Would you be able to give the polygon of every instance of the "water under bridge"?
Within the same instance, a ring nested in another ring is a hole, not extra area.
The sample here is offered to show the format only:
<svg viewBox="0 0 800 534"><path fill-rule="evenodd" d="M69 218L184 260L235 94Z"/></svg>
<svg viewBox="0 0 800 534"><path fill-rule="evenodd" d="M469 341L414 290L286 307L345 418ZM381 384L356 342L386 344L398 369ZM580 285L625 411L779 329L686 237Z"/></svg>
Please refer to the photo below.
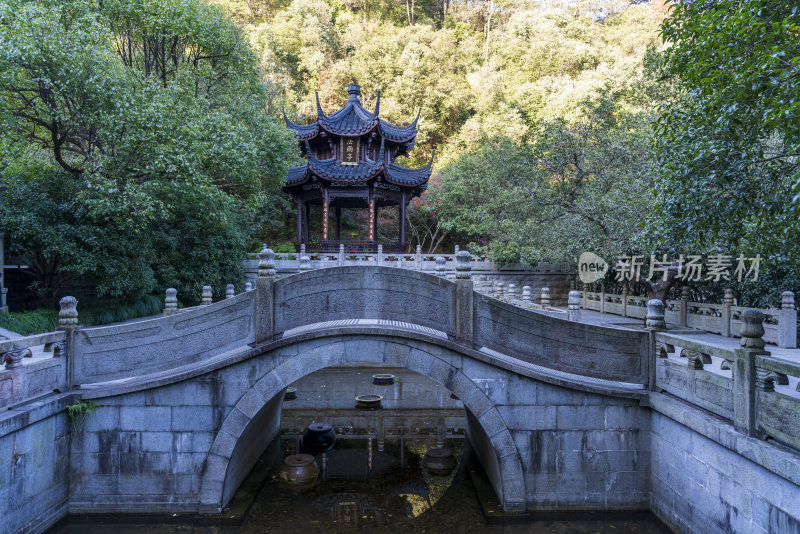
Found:
<svg viewBox="0 0 800 534"><path fill-rule="evenodd" d="M468 257L461 257L453 278L382 266L345 266L311 270L277 279L270 253L264 252L254 289L215 303L184 310L171 310L162 318L109 327L81 328L68 305L58 332L3 342L2 401L8 408L0 418L0 490L3 532L38 532L68 513L220 512L278 430L285 387L305 376L328 367L400 367L425 375L457 395L465 409L468 437L506 513L546 510L649 510L678 532L800 532L800 391L800 350L763 347L763 315L742 313L742 341L681 328L662 331L657 316L648 329L641 321L581 310L581 316L543 305L534 306L475 292ZM70 429L66 407L84 399L99 405L82 429Z"/></svg>

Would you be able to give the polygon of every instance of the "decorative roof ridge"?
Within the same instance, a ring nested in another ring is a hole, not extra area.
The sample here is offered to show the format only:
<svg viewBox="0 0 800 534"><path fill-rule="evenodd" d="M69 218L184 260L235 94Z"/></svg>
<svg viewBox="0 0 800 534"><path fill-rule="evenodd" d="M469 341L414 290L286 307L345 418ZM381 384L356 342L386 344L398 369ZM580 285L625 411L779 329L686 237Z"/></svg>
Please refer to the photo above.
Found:
<svg viewBox="0 0 800 534"><path fill-rule="evenodd" d="M318 91L315 91L316 104L317 110L318 120L321 120L326 118L326 116L323 111L320 102L319 95Z"/></svg>
<svg viewBox="0 0 800 534"><path fill-rule="evenodd" d="M381 91L378 91L376 101L375 110L373 114L375 118L378 118L379 114L380 105Z"/></svg>

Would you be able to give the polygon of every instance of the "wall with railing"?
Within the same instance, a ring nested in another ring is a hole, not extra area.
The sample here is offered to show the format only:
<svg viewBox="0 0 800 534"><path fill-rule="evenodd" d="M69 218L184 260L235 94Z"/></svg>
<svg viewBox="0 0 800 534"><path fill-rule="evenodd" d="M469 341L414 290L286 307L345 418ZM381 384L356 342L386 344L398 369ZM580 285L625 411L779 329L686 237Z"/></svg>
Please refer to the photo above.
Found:
<svg viewBox="0 0 800 534"><path fill-rule="evenodd" d="M718 304L690 301L687 291L681 299L667 300L665 304L665 317L668 324L688 327L729 337L739 337L738 333L741 325L741 314L749 308L735 305L732 292L728 290L724 303ZM764 316L765 340L782 348L797 348L797 313L794 302L794 294L788 291L783 293L781 308L759 309ZM581 291L581 308L626 317L644 319L647 312L647 297L601 292Z"/></svg>

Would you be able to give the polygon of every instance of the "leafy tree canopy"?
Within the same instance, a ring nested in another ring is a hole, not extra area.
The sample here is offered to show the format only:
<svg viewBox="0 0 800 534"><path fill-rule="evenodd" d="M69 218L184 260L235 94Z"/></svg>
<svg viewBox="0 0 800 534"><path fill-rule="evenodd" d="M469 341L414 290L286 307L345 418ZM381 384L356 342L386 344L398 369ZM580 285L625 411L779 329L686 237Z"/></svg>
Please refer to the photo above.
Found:
<svg viewBox="0 0 800 534"><path fill-rule="evenodd" d="M800 10L795 2L783 0L712 0L704 2L681 0L673 5L670 17L663 22L662 37L669 44L661 65L663 80L675 85L674 98L665 102L658 126L657 148L662 162L658 188L658 202L651 228L664 242L681 243L703 249L738 247L766 255L780 253L796 256L800 226L797 222L798 206L792 203L792 189L800 178Z"/></svg>
<svg viewBox="0 0 800 534"><path fill-rule="evenodd" d="M51 294L58 286L46 272L88 276L96 282L99 295L131 295L174 284L191 301L203 283L221 285L236 279L239 263L248 246L254 212L285 175L292 139L279 123L267 115L258 61L240 31L217 6L194 0L95 1L91 0L0 1L0 127L3 131L0 169L9 188L2 204L3 225L15 253L41 260L35 274L40 291Z"/></svg>

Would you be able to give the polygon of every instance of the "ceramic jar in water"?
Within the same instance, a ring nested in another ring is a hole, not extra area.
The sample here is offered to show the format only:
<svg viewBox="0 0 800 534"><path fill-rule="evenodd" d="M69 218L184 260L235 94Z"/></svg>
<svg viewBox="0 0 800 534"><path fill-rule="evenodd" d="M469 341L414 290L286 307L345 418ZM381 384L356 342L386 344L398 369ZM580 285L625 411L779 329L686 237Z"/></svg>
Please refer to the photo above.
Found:
<svg viewBox="0 0 800 534"><path fill-rule="evenodd" d="M279 474L282 481L287 484L293 486L307 486L312 485L316 482L320 472L316 464L313 456L308 454L296 454L285 457L284 464Z"/></svg>
<svg viewBox="0 0 800 534"><path fill-rule="evenodd" d="M333 447L336 441L336 435L331 425L327 423L313 423L308 426L303 435L302 442L305 450L314 453L320 453L330 451Z"/></svg>
<svg viewBox="0 0 800 534"><path fill-rule="evenodd" d="M427 450L421 462L422 467L430 474L436 476L447 476L455 469L457 462L451 450L447 448L432 448Z"/></svg>

